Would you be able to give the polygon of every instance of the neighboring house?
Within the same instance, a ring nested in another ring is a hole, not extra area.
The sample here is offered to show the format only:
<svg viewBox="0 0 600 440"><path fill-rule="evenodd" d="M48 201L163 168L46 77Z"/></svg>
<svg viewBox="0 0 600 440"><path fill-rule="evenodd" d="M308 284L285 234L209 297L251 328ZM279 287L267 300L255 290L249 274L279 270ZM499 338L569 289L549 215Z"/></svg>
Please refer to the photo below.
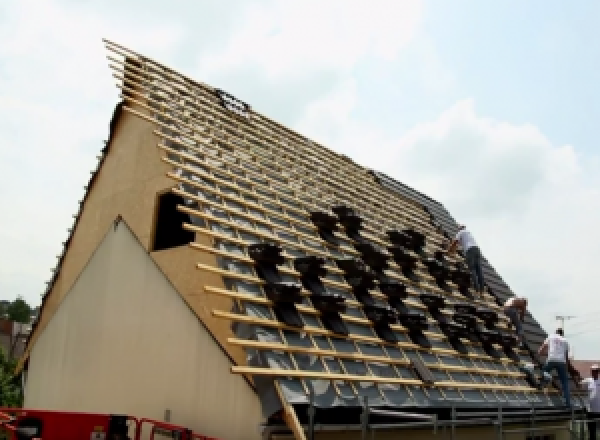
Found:
<svg viewBox="0 0 600 440"><path fill-rule="evenodd" d="M590 367L595 364L600 366L600 360L572 360L572 363L574 367L580 374L582 378L590 377Z"/></svg>
<svg viewBox="0 0 600 440"><path fill-rule="evenodd" d="M31 324L27 323L27 324L18 323L7 319L0 319L0 345L6 354L10 357L17 359L23 355L26 341L31 331Z"/></svg>
<svg viewBox="0 0 600 440"><path fill-rule="evenodd" d="M39 313L40 307L38 306L32 309L31 318L31 323L33 323L37 318Z"/></svg>
<svg viewBox="0 0 600 440"><path fill-rule="evenodd" d="M443 240L457 232L457 223L440 203L380 173L368 169L321 146L259 114L226 93L197 82L113 43L107 43L123 99L111 117L109 135L45 294L18 370L25 371L25 407L120 414L167 420L212 437L233 440L273 438L305 439L301 424L307 425L308 404L314 400L320 439L360 438L362 404L370 408L369 424L387 425L388 432L377 432L377 438L433 438L433 422L425 427L408 426L407 421L431 421L432 413L442 421L458 410L493 416L463 416L456 438L496 438L497 427L515 426L534 404L538 415L552 410L552 422L536 422L536 436L553 439L551 426L566 427L571 414L562 410L558 390L537 390L518 367L528 361L547 335L528 313L524 329L530 350L517 350L513 332L499 306L513 294L486 260L484 268L489 289L484 299L473 298L461 257L446 259L439 254ZM503 426L490 423L502 407ZM260 423L270 425L262 438ZM522 431L511 439L526 439Z"/></svg>
<svg viewBox="0 0 600 440"><path fill-rule="evenodd" d="M6 308L10 305L10 301L6 300L0 300L0 310L6 310ZM0 316L0 318L5 318L5 316Z"/></svg>

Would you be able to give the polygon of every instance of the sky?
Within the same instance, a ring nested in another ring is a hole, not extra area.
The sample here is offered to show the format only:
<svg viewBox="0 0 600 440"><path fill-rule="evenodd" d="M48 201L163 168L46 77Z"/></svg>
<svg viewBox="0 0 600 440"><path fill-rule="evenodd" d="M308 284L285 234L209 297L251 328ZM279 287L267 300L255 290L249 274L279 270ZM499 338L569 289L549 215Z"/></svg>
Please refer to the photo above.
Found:
<svg viewBox="0 0 600 440"><path fill-rule="evenodd" d="M0 233L0 299L12 299L19 295L36 305L54 266L103 143L118 95L101 38L113 40L198 80L229 91L261 113L292 128L367 167L378 169L443 203L457 220L468 225L485 255L515 293L528 297L531 312L548 332L557 327L556 315L574 315L565 325L577 359L600 359L596 272L600 256L600 151L596 145L596 124L600 119L600 87L596 86L600 54L599 2L583 0L572 4L556 0L485 2L478 0L368 0L287 0L157 1L9 0L0 3L0 202L3 206Z"/></svg>

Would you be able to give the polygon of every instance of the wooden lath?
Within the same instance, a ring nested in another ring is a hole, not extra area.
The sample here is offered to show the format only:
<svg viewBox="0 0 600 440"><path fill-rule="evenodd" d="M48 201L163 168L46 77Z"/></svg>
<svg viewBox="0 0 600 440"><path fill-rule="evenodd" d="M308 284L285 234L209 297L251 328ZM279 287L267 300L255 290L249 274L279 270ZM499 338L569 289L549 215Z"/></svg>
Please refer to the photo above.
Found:
<svg viewBox="0 0 600 440"><path fill-rule="evenodd" d="M234 338L229 338L228 343L232 345L237 345L245 348L258 349L273 351L281 351L293 353L300 353L308 355L323 357L336 357L342 359L358 360L375 363L384 363L396 365L410 366L410 361L407 359L398 359L354 353L348 353L331 350L324 350L316 348L309 348L298 346L292 346L276 343L258 341ZM512 371L501 371L486 369L477 369L468 367L444 364L425 363L428 369L470 373L469 372L494 376L519 377L523 377L524 373ZM444 351L433 351L439 353ZM433 350L439 350L434 348Z"/></svg>
<svg viewBox="0 0 600 440"><path fill-rule="evenodd" d="M433 226L425 222L425 220L418 218L411 218L406 215L399 221L404 224L407 220L416 222L419 226L415 228L421 230L430 236L437 237L432 234ZM181 136L186 136L183 132L173 127L156 120L148 115L142 114L128 107L127 110L169 131L178 131ZM142 102L131 97L123 95L123 99L137 106L142 107L151 112L158 114L165 119L172 119L168 115L150 107ZM224 140L219 140L219 145L209 144L195 138L193 142L205 143L207 148L216 149L222 149L224 145L233 150L232 154L235 155L236 150L234 144L229 144ZM157 132L161 137L181 146L187 148L195 148L190 145L163 133ZM369 218L366 218L366 225L365 229L371 233L380 235L381 231L369 224ZM178 122L178 124L191 129L191 125ZM268 181L273 181L267 176L262 176L262 178ZM442 238L436 238L436 242L441 242ZM315 182L305 182L307 185ZM129 89L129 93L136 93ZM327 177L323 177L323 180L327 180ZM390 214L394 213L393 209ZM393 224L388 227L392 228Z"/></svg>
<svg viewBox="0 0 600 440"><path fill-rule="evenodd" d="M254 303L270 306L274 304L269 300L263 297L259 297L222 289L210 286L204 286L204 292L220 296L224 296ZM410 348L416 350L431 350L435 352L450 354L455 355L455 350L446 350L438 348L426 349L415 344L403 342L397 342L398 346L405 348ZM353 316L341 313L340 315L344 321L363 325L373 327L373 323L367 319ZM220 274L226 277L230 277L230 273L224 270L205 265L199 264L198 269L209 272ZM300 311L313 315L320 315L320 311L305 305L299 304L295 307ZM430 338L445 340L446 338L443 334L425 331L424 334ZM390 328L396 331L404 333L408 332L408 329L399 324L391 324ZM356 301L347 299L346 304L354 308L361 309L363 308L362 304ZM240 275L239 279L257 284L261 284L258 279ZM408 300L407 303L415 308L424 310L423 307ZM483 359L489 359L489 356L483 356L475 354L471 354L472 357L479 357ZM307 298L310 298L310 294L306 291L300 293ZM465 345L472 345L471 341L465 341ZM429 319L430 322L435 323L435 320Z"/></svg>
<svg viewBox="0 0 600 440"><path fill-rule="evenodd" d="M390 195L382 189L377 188L375 192L377 194L353 194L353 198L366 196L369 197L379 197L379 203L385 203L385 206L389 208L388 204ZM335 175L332 169L327 175L319 176L339 189L343 189L347 188L346 182L333 182L329 177ZM431 225L427 223L425 212L418 212L420 219L415 221L422 224L423 227L431 229ZM129 93L138 94L140 93L132 89L124 86L118 86ZM221 113L222 109L212 109L216 113L215 117L226 117L228 116ZM371 178L368 182L369 186L374 186L374 182ZM146 107L152 111L158 111L157 109L153 109L147 105ZM149 98L144 99L151 103L153 100ZM253 149L253 154L259 154L259 152ZM139 77L138 80L143 83L143 78ZM223 139L219 139L220 142L228 142ZM212 104L212 106L216 106L216 104L207 102L207 104ZM143 84L137 84L141 87L144 88ZM123 79L122 75L116 78ZM131 73L128 72L128 76L131 77ZM272 140L271 141L276 143L278 141ZM164 117L171 118L163 114ZM360 191L360 186L356 190ZM348 178L345 174L344 179ZM172 111L176 112L178 111L170 109ZM131 69L135 71L135 67ZM158 106L158 102L154 101ZM204 109L210 111L211 109Z"/></svg>
<svg viewBox="0 0 600 440"><path fill-rule="evenodd" d="M414 379L392 378L377 376L368 376L345 374L324 373L319 371L295 370L267 368L232 366L231 371L236 374L245 374L256 376L284 377L334 381L357 382L371 382L380 384L403 385L417 385L422 386L425 384L420 380ZM516 386L498 385L475 383L465 383L449 381L436 381L432 386L440 388L452 388L490 390L521 391L531 392L536 389L528 386Z"/></svg>
<svg viewBox="0 0 600 440"><path fill-rule="evenodd" d="M254 261L251 258L234 253L220 250L213 247L209 247L198 243L190 243L190 246L198 250L252 265L254 265ZM417 302L416 295L411 289L407 291L413 298L407 298L406 304L426 312L427 308L421 303ZM326 278L322 280L325 285L330 285L350 293L351 289L349 285L336 282ZM281 273L298 277L301 275L293 269L284 266L279 269ZM239 278L258 284L262 285L265 283L261 279L244 275ZM203 233L202 229L192 225L184 224L186 229L196 232ZM385 301L387 297L379 292L371 291L370 295ZM347 304L360 308L362 308L362 304L357 301L346 299ZM341 273L339 269L328 266L324 266L328 272ZM203 270L210 270L208 266L200 265ZM451 314L443 309L440 309L441 314ZM215 219L215 217L209 216L202 218L211 219ZM403 329L402 325L391 328ZM289 256L283 256L290 261L292 260ZM436 321L430 318L431 323ZM214 270L222 270L215 268L210 268ZM477 317L477 321L483 323ZM505 326L507 322L502 322ZM304 293L309 296L308 292Z"/></svg>

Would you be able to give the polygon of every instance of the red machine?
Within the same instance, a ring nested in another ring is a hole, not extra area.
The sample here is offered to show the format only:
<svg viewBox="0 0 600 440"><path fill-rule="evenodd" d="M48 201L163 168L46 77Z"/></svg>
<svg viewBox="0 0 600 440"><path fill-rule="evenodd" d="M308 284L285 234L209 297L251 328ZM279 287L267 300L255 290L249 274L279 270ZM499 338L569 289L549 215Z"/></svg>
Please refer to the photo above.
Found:
<svg viewBox="0 0 600 440"><path fill-rule="evenodd" d="M141 440L146 438L153 440L156 433L166 435L176 440L219 440L197 434L184 427L149 419L138 419L134 417L122 415L112 415L35 410L31 410L19 408L0 408L0 430L8 431L8 440L88 440Z"/></svg>

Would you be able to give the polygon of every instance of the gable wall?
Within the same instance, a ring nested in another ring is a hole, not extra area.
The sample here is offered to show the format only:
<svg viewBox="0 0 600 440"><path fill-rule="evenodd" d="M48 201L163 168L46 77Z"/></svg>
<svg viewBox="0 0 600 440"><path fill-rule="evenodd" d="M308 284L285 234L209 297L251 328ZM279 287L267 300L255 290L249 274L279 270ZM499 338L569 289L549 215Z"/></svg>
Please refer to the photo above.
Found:
<svg viewBox="0 0 600 440"><path fill-rule="evenodd" d="M171 168L161 161L161 155L157 147L158 137L153 133L154 125L123 110L118 120L107 155L89 192L56 281L47 296L39 318L39 322L31 337L25 357L56 311L110 225L119 214L124 218L146 250L150 249L154 224L156 194L172 187L174 182L165 175ZM196 263L215 265L213 256L194 251L186 246L151 253L167 276L175 285L222 346L226 347L226 339L233 336L228 322L214 318L209 314L212 308L228 310L231 306L231 299L201 295L201 286L208 281L217 286L222 285L221 278L211 274L203 274L194 269ZM229 346L225 349L229 356L238 363L246 361L242 348ZM208 244L203 236L196 239L199 243Z"/></svg>
<svg viewBox="0 0 600 440"><path fill-rule="evenodd" d="M252 388L243 378L230 373L231 362L137 240L125 223L121 221L116 228L110 225L103 240L37 341L31 353L26 385L25 407L70 411L126 414L162 420L168 408L171 412L171 423L185 426L205 435L228 439L248 439L259 438L257 427L262 420L260 403Z"/></svg>

